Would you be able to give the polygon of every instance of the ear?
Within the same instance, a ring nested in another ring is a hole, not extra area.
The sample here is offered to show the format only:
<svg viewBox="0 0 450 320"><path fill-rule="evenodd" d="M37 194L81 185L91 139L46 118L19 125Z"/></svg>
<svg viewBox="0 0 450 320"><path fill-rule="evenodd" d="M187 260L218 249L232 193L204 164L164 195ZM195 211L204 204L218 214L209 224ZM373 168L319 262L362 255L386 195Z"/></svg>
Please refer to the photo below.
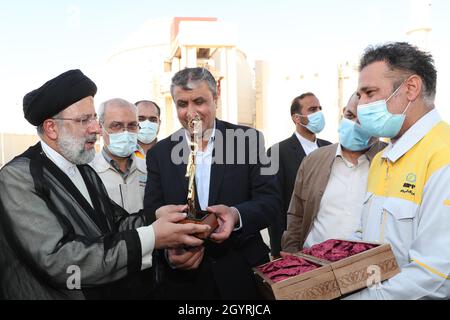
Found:
<svg viewBox="0 0 450 320"><path fill-rule="evenodd" d="M405 84L407 89L406 94L408 100L410 101L414 101L421 95L423 88L424 88L422 79L418 76L417 75L413 75L407 80Z"/></svg>
<svg viewBox="0 0 450 320"><path fill-rule="evenodd" d="M296 123L296 126L299 122L299 118L298 116L294 114L295 115L291 115L291 118L295 125Z"/></svg>
<svg viewBox="0 0 450 320"><path fill-rule="evenodd" d="M44 121L43 126L44 135L45 135L49 138L54 141L57 140L59 133L59 129L57 125L55 120L49 119L48 119Z"/></svg>

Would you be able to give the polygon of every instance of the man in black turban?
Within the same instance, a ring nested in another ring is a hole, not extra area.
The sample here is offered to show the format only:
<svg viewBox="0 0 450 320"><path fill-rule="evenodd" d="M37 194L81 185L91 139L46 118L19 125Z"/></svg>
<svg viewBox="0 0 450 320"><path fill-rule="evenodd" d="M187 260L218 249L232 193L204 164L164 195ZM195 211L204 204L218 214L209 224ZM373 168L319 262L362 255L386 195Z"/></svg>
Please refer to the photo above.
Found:
<svg viewBox="0 0 450 320"><path fill-rule="evenodd" d="M45 83L46 84L24 96L23 103L23 107L25 119L33 125L37 126L43 123L47 119L52 117L69 106L86 97L94 97L97 91L97 88L94 82L83 74L80 70L70 70Z"/></svg>
<svg viewBox="0 0 450 320"><path fill-rule="evenodd" d="M148 289L152 288L149 281L143 282L141 270L149 269L152 264L152 253L155 248L202 245L202 241L190 235L205 231L210 227L190 224L186 225L174 223L185 217L180 206L169 206L164 209L168 214L153 223L148 212L141 211L131 215L109 199L105 188L95 171L87 163L94 158L96 137L100 130L95 111L93 98L96 92L96 85L79 70L71 70L49 81L24 97L24 116L32 125L36 126L41 141L3 167L0 172L0 295L7 299L66 299L105 298L144 298L144 296L126 296L133 293L149 293L131 285L141 285Z"/></svg>

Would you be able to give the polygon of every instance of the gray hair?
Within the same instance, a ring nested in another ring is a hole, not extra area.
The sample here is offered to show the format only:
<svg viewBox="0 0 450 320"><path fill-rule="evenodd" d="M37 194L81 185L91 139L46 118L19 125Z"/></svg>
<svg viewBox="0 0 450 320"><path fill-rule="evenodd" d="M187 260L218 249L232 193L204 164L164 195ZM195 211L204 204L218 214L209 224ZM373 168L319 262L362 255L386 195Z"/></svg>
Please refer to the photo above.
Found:
<svg viewBox="0 0 450 320"><path fill-rule="evenodd" d="M113 104L122 107L130 107L137 113L135 105L131 103L124 99L119 98L115 98L102 102L97 110L97 114L99 119L100 124L104 124L104 116L108 105Z"/></svg>
<svg viewBox="0 0 450 320"><path fill-rule="evenodd" d="M174 96L173 92L175 87L180 87L184 90L193 90L192 82L200 82L205 81L207 84L214 98L218 97L217 96L217 85L213 75L205 68L195 67L197 68L186 68L178 72L173 76L171 85L170 89L172 97Z"/></svg>
<svg viewBox="0 0 450 320"><path fill-rule="evenodd" d="M44 132L43 123L42 123L36 127L38 137L39 136L42 140L44 137ZM56 118L63 117L62 115L64 111L64 109L57 114L52 117ZM58 123L60 120L55 119L56 123Z"/></svg>
<svg viewBox="0 0 450 320"><path fill-rule="evenodd" d="M397 42L393 43L389 43L374 47L367 48L360 61L359 71L360 71L372 63L380 61L384 61L392 71L398 71L405 75L402 79L398 79L394 84L394 91L406 78L405 76L417 75L423 80L423 90L422 94L426 103L431 104L433 103L436 93L437 72L434 65L434 61L432 55L419 49L411 44L404 42Z"/></svg>

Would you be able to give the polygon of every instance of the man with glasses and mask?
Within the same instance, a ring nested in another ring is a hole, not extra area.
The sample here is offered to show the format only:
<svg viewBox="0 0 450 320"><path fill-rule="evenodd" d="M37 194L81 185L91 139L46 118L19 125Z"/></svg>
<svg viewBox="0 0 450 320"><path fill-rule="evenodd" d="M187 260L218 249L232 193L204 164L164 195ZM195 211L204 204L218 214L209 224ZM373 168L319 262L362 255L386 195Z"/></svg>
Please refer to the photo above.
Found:
<svg viewBox="0 0 450 320"><path fill-rule="evenodd" d="M78 299L129 298L123 284L139 277L141 271L151 267L153 250L166 247L197 246L203 243L190 234L207 231L209 227L190 224L184 225L175 223L187 216L180 212L182 207L172 206L164 208L167 214L150 225L149 212L130 215L122 208L111 201L101 180L88 163L94 159L96 136L100 131L95 111L93 98L97 90L96 85L79 70L70 70L49 81L39 88L27 94L23 102L24 117L37 129L40 141L0 169L0 295L7 299Z"/></svg>
<svg viewBox="0 0 450 320"><path fill-rule="evenodd" d="M145 160L140 158L135 155L139 129L139 124L136 111L136 106L122 99L112 99L102 103L98 109L98 113L104 145L103 149L96 156L91 165L99 175L103 182L111 199L124 208L127 212L132 213L139 211L143 208L144 193L147 175Z"/></svg>
<svg viewBox="0 0 450 320"><path fill-rule="evenodd" d="M390 243L402 272L382 283L354 294L348 299L450 299L450 234L450 126L442 120L435 108L436 81L437 75L432 56L407 43L390 43L376 47L369 47L361 59L358 92L360 99L358 110L358 118L363 128L372 136L390 138L390 144L374 158L369 172L368 189L363 209L361 230L357 234L362 240Z"/></svg>

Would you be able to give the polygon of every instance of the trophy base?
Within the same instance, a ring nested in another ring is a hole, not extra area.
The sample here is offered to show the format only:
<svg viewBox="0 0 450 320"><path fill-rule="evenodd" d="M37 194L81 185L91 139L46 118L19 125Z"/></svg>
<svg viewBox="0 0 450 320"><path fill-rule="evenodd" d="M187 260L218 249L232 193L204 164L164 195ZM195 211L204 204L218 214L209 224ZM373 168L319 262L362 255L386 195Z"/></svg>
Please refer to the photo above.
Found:
<svg viewBox="0 0 450 320"><path fill-rule="evenodd" d="M180 223L185 224L189 223L200 224L204 224L209 225L211 229L206 232L193 234L198 238L204 240L208 238L214 231L218 226L219 225L216 216L206 211L202 211L200 212L203 216L202 218L194 219L187 218L179 222Z"/></svg>

